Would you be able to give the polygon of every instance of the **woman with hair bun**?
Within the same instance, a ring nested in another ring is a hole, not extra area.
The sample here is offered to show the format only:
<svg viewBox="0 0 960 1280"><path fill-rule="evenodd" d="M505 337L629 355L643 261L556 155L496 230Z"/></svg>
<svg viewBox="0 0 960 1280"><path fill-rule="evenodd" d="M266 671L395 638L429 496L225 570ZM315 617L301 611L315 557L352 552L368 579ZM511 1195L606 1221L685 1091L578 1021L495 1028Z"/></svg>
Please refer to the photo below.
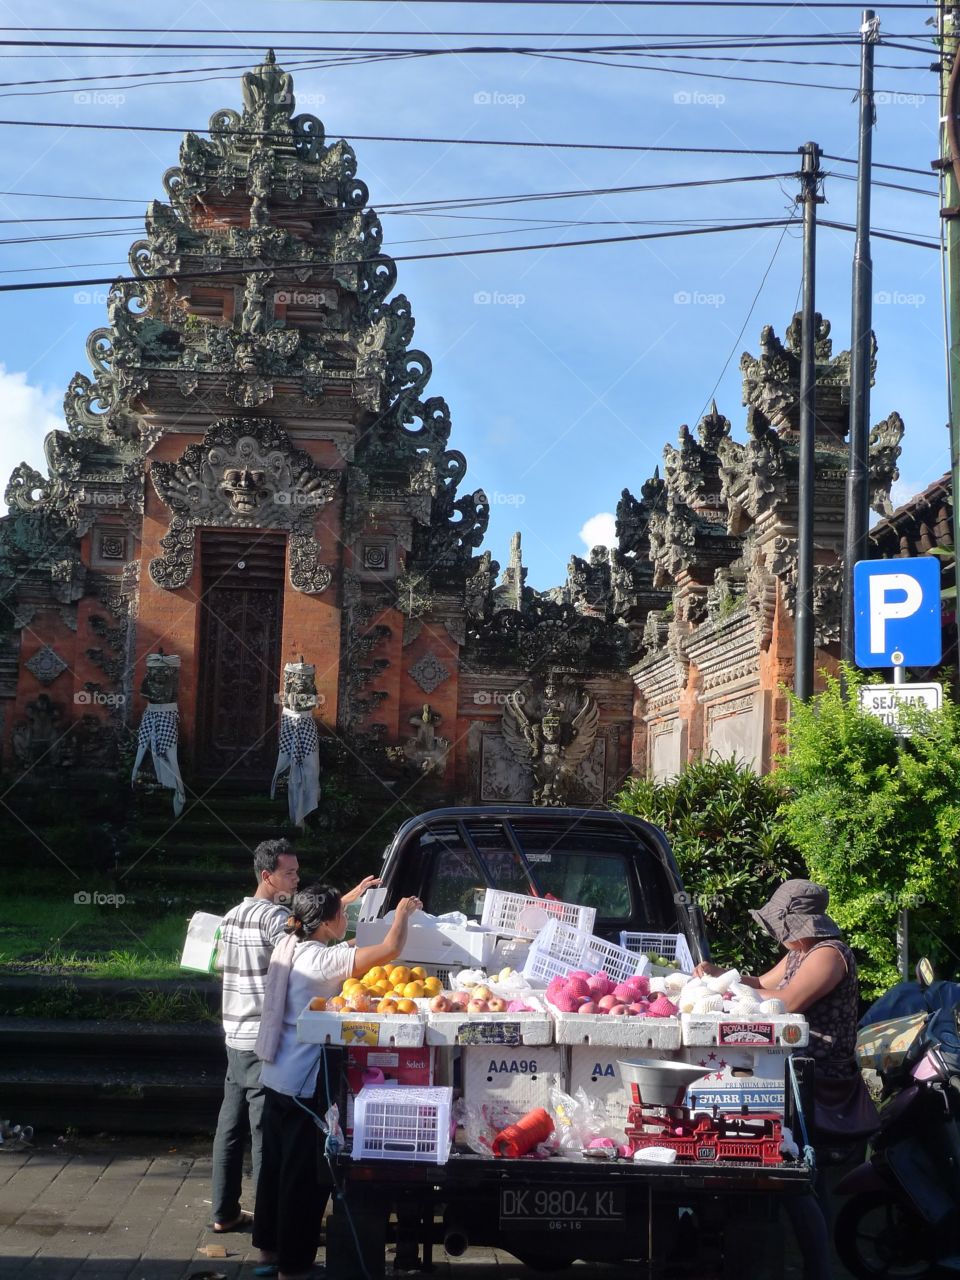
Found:
<svg viewBox="0 0 960 1280"><path fill-rule="evenodd" d="M398 903L390 929L381 943L362 947L342 942L348 925L344 900L337 888L316 882L296 893L285 929L287 937L275 948L268 973L257 1053L262 1060L261 1081L265 1088L262 1161L257 1194L252 1243L261 1251L261 1265L254 1270L256 1275L277 1275L280 1280L305 1280L310 1275L318 1245L321 1222L330 1180L320 1154L321 1135L313 1116L323 1116L329 1105L326 1082L338 1079L340 1063L328 1061L332 1052L339 1060L339 1051L297 1041L297 1020L312 998L335 996L345 980L396 959L404 949L410 916L423 906L418 898L405 898ZM321 1054L328 1054L325 1073L319 1070Z"/></svg>

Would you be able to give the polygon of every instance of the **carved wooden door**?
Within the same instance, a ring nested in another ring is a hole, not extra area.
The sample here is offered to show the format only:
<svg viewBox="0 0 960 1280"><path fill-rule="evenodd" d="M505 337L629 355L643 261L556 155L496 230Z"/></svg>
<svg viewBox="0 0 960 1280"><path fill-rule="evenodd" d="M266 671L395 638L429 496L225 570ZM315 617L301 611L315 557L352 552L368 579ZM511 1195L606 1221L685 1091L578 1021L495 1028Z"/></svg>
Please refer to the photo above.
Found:
<svg viewBox="0 0 960 1280"><path fill-rule="evenodd" d="M202 543L202 582L200 672L197 725L197 771L207 778L269 779L276 764L278 708L276 695L280 687L280 663L285 540L258 532L243 534L223 533L205 534Z"/></svg>

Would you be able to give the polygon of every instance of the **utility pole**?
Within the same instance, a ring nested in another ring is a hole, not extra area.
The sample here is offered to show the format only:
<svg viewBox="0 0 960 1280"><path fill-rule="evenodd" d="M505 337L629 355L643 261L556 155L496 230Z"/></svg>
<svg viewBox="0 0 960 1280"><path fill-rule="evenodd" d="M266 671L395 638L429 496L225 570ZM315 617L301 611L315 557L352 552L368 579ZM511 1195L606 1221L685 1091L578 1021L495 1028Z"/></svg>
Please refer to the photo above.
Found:
<svg viewBox="0 0 960 1280"><path fill-rule="evenodd" d="M820 149L816 143L809 142L802 147L801 193L797 202L803 204L802 317L800 384L800 432L798 494L798 553L795 622L795 673L794 690L797 697L806 702L813 694L814 622L812 598L814 555L816 401L815 318L815 297L817 204L823 201L817 190L820 178Z"/></svg>
<svg viewBox="0 0 960 1280"><path fill-rule="evenodd" d="M849 461L846 486L841 651L842 661L854 663L853 567L857 561L866 557L869 522L869 477L868 472L872 297L872 263L870 247L870 210L872 167L872 132L875 121L874 88L874 47L879 38L879 22L872 9L862 13L859 106L859 137L857 187L856 232L853 268L853 294L852 305Z"/></svg>
<svg viewBox="0 0 960 1280"><path fill-rule="evenodd" d="M938 32L940 39L940 158L934 165L941 171L943 203L941 214L946 255L946 304L948 332L947 376L953 527L953 542L955 553L954 582L960 581L956 565L957 550L960 546L960 514L957 497L960 493L960 189L953 161L960 160L960 136L958 132L958 111L960 107L960 68L957 57L960 28L960 10L955 6L938 6ZM960 603L955 601L958 649L960 655Z"/></svg>

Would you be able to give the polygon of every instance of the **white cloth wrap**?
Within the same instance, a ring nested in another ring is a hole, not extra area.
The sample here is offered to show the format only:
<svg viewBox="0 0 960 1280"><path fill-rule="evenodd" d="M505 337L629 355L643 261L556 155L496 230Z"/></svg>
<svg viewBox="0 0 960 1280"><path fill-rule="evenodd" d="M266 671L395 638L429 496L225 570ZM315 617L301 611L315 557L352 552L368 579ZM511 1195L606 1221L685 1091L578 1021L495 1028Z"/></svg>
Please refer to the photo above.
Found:
<svg viewBox="0 0 960 1280"><path fill-rule="evenodd" d="M161 786L174 791L173 808L177 817L182 812L185 802L185 790L178 763L179 714L176 703L163 704L148 704L140 723L137 735L137 752L130 780L135 780L146 752L149 747L156 777Z"/></svg>
<svg viewBox="0 0 960 1280"><path fill-rule="evenodd" d="M302 825L304 818L319 806L319 741L316 723L311 710L299 712L283 707L280 724L278 759L269 794L274 799L278 778L289 769L288 804L290 819L297 825Z"/></svg>

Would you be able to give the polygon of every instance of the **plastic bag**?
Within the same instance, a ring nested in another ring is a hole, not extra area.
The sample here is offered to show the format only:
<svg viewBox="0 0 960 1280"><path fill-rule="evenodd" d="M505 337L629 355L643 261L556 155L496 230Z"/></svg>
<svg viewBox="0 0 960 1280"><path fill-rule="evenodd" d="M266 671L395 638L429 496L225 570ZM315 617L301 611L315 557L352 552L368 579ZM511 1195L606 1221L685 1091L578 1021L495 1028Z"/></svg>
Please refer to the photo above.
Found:
<svg viewBox="0 0 960 1280"><path fill-rule="evenodd" d="M560 1150L578 1152L590 1147L591 1142L600 1139L612 1139L620 1144L625 1140L623 1120L610 1115L602 1098L590 1097L582 1087L572 1096L557 1087L550 1089L550 1106L555 1122Z"/></svg>
<svg viewBox="0 0 960 1280"><path fill-rule="evenodd" d="M458 1124L462 1126L466 1143L474 1153L493 1159L492 1143L494 1139L504 1128L519 1121L529 1108L497 1102L490 1102L479 1105L471 1105L460 1099L454 1104L454 1115ZM549 1139L523 1158L547 1158L558 1149L556 1129Z"/></svg>

